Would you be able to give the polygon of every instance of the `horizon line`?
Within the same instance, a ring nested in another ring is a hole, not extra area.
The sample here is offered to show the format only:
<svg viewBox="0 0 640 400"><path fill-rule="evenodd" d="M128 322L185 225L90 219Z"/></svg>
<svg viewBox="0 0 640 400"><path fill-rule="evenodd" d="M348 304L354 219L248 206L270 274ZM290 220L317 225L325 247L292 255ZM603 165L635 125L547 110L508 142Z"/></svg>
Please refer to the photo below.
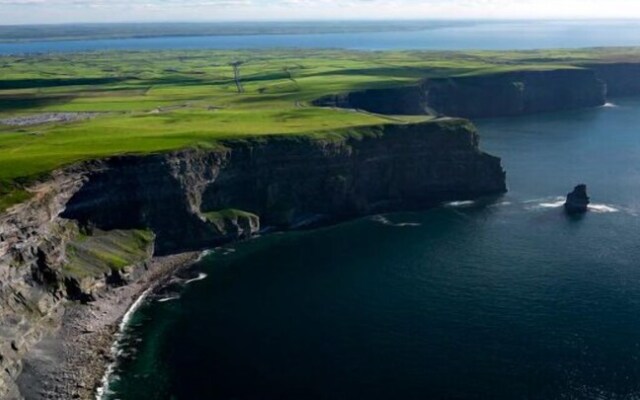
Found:
<svg viewBox="0 0 640 400"><path fill-rule="evenodd" d="M114 25L137 24L143 25L162 24L218 24L249 23L333 23L366 22L458 22L520 22L539 21L556 22L587 21L611 21L640 22L640 17L630 17L626 18L616 17L603 17L593 18L589 17L563 18L549 18L545 17L539 18L534 17L528 18L504 18L500 17L492 18L467 18L463 17L457 18L398 18L390 19L384 18L314 19L264 19L212 20L208 21L202 20L159 20L155 21L143 20L119 21L90 21L22 23L4 24L0 23L0 27L35 26L58 26L81 25Z"/></svg>

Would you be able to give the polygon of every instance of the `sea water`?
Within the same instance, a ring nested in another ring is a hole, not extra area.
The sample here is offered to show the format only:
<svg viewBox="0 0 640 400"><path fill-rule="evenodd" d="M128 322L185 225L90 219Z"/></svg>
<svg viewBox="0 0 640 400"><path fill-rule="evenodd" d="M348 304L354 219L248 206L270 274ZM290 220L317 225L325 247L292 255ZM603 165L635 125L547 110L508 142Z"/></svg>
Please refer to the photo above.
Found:
<svg viewBox="0 0 640 400"><path fill-rule="evenodd" d="M0 43L0 54L10 54L115 50L223 49L315 48L339 48L357 50L406 50L411 49L434 50L462 50L481 49L496 50L564 48L607 46L637 46L640 35L640 21L629 20L625 21L501 21L462 24L458 23L423 30L347 33L223 36L168 37L145 38L25 42L15 43Z"/></svg>

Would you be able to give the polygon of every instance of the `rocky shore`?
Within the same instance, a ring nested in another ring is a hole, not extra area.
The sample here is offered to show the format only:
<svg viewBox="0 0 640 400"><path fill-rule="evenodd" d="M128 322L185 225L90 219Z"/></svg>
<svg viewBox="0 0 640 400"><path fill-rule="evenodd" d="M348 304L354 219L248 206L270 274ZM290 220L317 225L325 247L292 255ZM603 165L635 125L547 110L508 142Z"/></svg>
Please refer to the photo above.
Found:
<svg viewBox="0 0 640 400"><path fill-rule="evenodd" d="M199 256L199 251L170 256L154 258L139 279L127 285L106 292L91 303L84 305L77 303L68 304L61 316L61 328L45 338L35 346L24 361L24 369L17 382L23 396L27 399L44 399L57 400L80 399L93 399L109 364L113 359L111 348L116 338L120 321L137 298L148 289L160 286L178 270L195 262Z"/></svg>

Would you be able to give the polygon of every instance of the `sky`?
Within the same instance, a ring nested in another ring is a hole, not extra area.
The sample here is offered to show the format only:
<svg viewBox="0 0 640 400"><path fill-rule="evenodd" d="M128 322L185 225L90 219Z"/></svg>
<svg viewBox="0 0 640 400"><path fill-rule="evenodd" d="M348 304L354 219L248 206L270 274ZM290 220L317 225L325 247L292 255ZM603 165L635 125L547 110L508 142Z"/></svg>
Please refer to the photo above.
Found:
<svg viewBox="0 0 640 400"><path fill-rule="evenodd" d="M184 21L308 20L381 19L522 19L640 18L640 0L191 0L0 0L0 25L39 23L100 22Z"/></svg>

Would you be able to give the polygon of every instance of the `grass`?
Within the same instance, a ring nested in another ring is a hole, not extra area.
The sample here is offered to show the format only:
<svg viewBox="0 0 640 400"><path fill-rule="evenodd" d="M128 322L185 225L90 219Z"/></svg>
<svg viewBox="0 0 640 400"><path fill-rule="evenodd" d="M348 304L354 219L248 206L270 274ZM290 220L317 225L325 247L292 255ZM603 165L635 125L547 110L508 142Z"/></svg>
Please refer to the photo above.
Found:
<svg viewBox="0 0 640 400"><path fill-rule="evenodd" d="M226 209L224 210L214 211L206 213L204 215L208 222L212 223L220 233L224 235L228 234L229 227L238 224L242 221L258 220L258 217L254 214L242 210L234 209Z"/></svg>
<svg viewBox="0 0 640 400"><path fill-rule="evenodd" d="M168 151L192 146L213 147L222 139L276 135L298 135L335 138L336 132L354 132L365 127L424 121L424 116L391 117L343 110L310 107L310 101L326 95L366 89L410 85L421 79L481 75L516 70L537 70L580 67L584 63L640 60L640 49L632 48L609 49L501 52L363 52L319 50L101 52L78 54L0 57L0 119L56 112L102 112L94 119L71 123L53 123L21 127L0 125L0 210L27 198L26 183L61 166L84 160L123 154L142 154ZM238 92L232 64L239 63L243 93Z"/></svg>
<svg viewBox="0 0 640 400"><path fill-rule="evenodd" d="M31 197L31 194L26 190L24 188L18 187L10 183L6 183L4 184L0 183L0 210L3 210L15 204L21 203L27 200Z"/></svg>
<svg viewBox="0 0 640 400"><path fill-rule="evenodd" d="M126 267L138 263L143 262L149 258L154 239L153 232L142 230L115 230L108 232L96 231L90 236L79 234L67 247L66 251L68 262L63 268L64 273L75 278L92 277L101 277L114 271L121 271Z"/></svg>

